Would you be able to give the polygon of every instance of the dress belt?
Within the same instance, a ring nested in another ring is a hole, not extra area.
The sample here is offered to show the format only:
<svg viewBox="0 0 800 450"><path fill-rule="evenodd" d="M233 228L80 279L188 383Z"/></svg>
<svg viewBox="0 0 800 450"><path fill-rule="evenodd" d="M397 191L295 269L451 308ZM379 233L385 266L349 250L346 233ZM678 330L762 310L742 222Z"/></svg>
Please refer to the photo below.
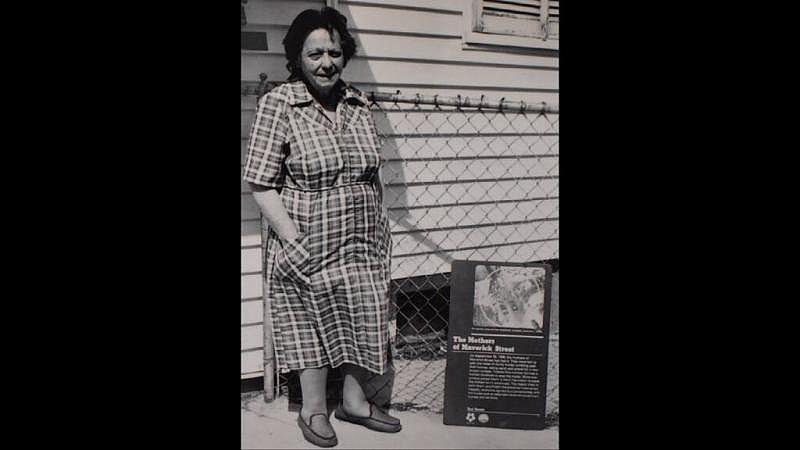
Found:
<svg viewBox="0 0 800 450"><path fill-rule="evenodd" d="M375 183L372 181L358 181L360 182L355 182L318 189L305 189L297 187L288 186L284 185L283 188L297 191L306 192L318 192L327 191L335 189L346 188L354 186L359 186L363 185L370 186Z"/></svg>

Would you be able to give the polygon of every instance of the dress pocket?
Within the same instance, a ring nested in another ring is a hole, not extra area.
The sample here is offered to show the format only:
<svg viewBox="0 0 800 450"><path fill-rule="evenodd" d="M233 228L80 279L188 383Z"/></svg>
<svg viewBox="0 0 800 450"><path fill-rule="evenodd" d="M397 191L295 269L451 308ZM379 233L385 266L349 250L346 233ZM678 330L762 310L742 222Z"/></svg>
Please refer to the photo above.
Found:
<svg viewBox="0 0 800 450"><path fill-rule="evenodd" d="M310 255L307 249L307 235L300 235L292 240L283 242L283 245L276 255L275 268L276 275L282 279L289 280L306 284L310 284L310 279L308 270Z"/></svg>

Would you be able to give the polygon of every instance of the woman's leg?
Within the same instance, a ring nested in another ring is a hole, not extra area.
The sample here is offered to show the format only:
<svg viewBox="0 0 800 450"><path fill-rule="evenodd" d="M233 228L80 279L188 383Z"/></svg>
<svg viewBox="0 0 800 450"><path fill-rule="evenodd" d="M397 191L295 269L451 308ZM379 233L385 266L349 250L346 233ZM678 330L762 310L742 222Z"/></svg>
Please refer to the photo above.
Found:
<svg viewBox="0 0 800 450"><path fill-rule="evenodd" d="M326 397L326 389L328 366L318 368L308 368L301 370L299 375L302 394L302 403L301 416L307 419L311 414L327 412Z"/></svg>
<svg viewBox="0 0 800 450"><path fill-rule="evenodd" d="M390 416L377 407L371 409L370 402L366 396L363 388L366 384L372 375L365 368L350 364L344 364L341 366L344 374L342 407L348 415L364 418L365 417L371 417L380 421L386 424L393 424L398 425L398 431L400 422L397 418Z"/></svg>
<svg viewBox="0 0 800 450"><path fill-rule="evenodd" d="M346 412L352 415L363 417L369 416L370 412L370 407L362 386L366 382L367 376L366 370L358 366L350 364L341 365L344 376L343 389L342 398L343 396L343 406Z"/></svg>

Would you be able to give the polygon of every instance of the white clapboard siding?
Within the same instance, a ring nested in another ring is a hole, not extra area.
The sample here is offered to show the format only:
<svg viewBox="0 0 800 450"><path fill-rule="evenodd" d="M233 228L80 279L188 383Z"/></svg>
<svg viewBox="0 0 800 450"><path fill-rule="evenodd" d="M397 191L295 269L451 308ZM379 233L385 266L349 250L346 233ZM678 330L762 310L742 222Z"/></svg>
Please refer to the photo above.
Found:
<svg viewBox="0 0 800 450"><path fill-rule="evenodd" d="M338 2L339 7L343 9L353 4L369 5L420 10L435 11L460 14L463 10L464 0L436 0L434 1L428 0L340 0Z"/></svg>
<svg viewBox="0 0 800 450"><path fill-rule="evenodd" d="M241 220L254 220L259 218L260 212L259 208L254 199L252 195L248 193L249 194L241 194Z"/></svg>
<svg viewBox="0 0 800 450"><path fill-rule="evenodd" d="M340 10L348 20L348 26L352 27L355 32L363 31L361 30L406 33L415 33L427 35L454 36L460 36L461 24L461 15L449 13L438 13L424 10L404 9L395 9L385 8L378 4L366 5L353 3L348 5L343 4Z"/></svg>
<svg viewBox="0 0 800 450"><path fill-rule="evenodd" d="M494 179L491 175L495 170L498 174L501 169L508 169L507 166L500 167L497 163L484 164L484 160L470 163L462 161L454 161L448 163L457 169L459 179L479 180L484 179ZM242 221L255 220L259 218L259 209L251 194L241 194L241 217ZM416 180L435 181L435 177L427 170L420 169L420 174L415 175L415 178L411 180L405 179L401 176L403 172L401 167L401 172L390 172L383 178L389 182L396 182L403 183ZM393 209L420 205L408 202L409 197L401 192L400 196L396 194L391 196L387 195L387 206L392 214ZM546 170L550 168L549 176L556 176L558 168L553 158L542 158L549 166L536 165L535 174L547 174ZM476 201L497 200L484 193L474 189L469 197L463 197L457 201L468 203ZM516 176L528 176L528 172L522 173L521 165L514 164L505 178ZM442 191L454 190L461 188L458 192L462 192L465 187L458 184L449 185L445 183L446 188ZM466 168L476 171L482 167L488 167L486 171L478 173L470 172L460 172ZM458 208L447 207L454 214L458 214ZM511 182L522 183L524 180L512 180ZM443 201L438 201L437 203L450 203ZM511 208L515 211L519 211L519 208ZM434 162L438 164L445 164L440 162Z"/></svg>
<svg viewBox="0 0 800 450"><path fill-rule="evenodd" d="M373 115L376 126L381 134L405 136L436 134L455 134L473 136L483 133L508 135L507 141L511 141L518 134L526 135L525 139L532 141L541 134L559 133L559 114L540 114L533 112L522 114L517 112L503 113L493 110L481 112L470 110L459 112L449 108L436 111L427 110L417 111L409 110L414 106L409 104L401 106L406 109L398 110L391 103L381 102L381 110L374 110ZM479 101L480 97L471 99Z"/></svg>
<svg viewBox="0 0 800 450"><path fill-rule="evenodd" d="M504 203L477 204L461 206L445 206L437 207L390 210L388 211L392 232L411 231L417 229L428 229L470 226L491 223L526 221L541 219L550 219L558 217L558 199L543 199Z"/></svg>
<svg viewBox="0 0 800 450"><path fill-rule="evenodd" d="M250 274L241 276L241 299L252 299L261 298L263 290L263 278L261 274Z"/></svg>
<svg viewBox="0 0 800 450"><path fill-rule="evenodd" d="M558 240L533 243L517 244L478 249L473 249L448 252L401 257L393 257L392 264L392 278L402 278L414 276L420 276L451 272L451 262L455 259L464 259L515 262L526 262L556 258L558 257Z"/></svg>
<svg viewBox="0 0 800 450"><path fill-rule="evenodd" d="M493 113L444 114L431 111L434 107L382 102L372 115L384 140L383 155L386 162L382 173L394 242L393 279L450 272L452 259L475 259L501 261L534 261L558 257L558 124L558 114L522 116L513 112L501 117ZM363 91L464 98L496 102L501 99L559 105L558 52L489 46L463 46L463 8L472 2L465 0L338 0L338 8L346 17L359 49L342 76ZM260 214L247 183L241 182L241 222L242 378L264 376ZM266 32L268 47L267 51L241 51L241 81L256 84L262 71L274 83L287 78L282 42L291 20L302 10L324 6L323 0L249 0L244 6L248 24L241 30ZM254 94L241 98L241 130L240 157L243 165L248 138L257 103ZM521 140L516 133L527 133Z"/></svg>
<svg viewBox="0 0 800 450"><path fill-rule="evenodd" d="M263 322L263 302L260 298L256 300L244 301L241 302L241 325L249 325Z"/></svg>
<svg viewBox="0 0 800 450"><path fill-rule="evenodd" d="M552 105L558 105L558 94L557 87L537 87L530 85L525 88L506 88L498 83L494 83L479 87L445 85L446 86L393 83L353 83L356 87L366 92L374 91L395 93L399 91L404 95L412 96L417 94L430 96L437 95L441 97L455 97L459 95L473 99L480 99L482 94L486 100L499 101L504 98L508 100L523 101L529 104L544 103Z"/></svg>
<svg viewBox="0 0 800 450"><path fill-rule="evenodd" d="M446 137L411 135L404 136L384 137L384 145L381 150L384 160L388 161L397 160L409 161L419 159L493 157L506 157L558 156L558 135L547 135L521 138L514 135L493 136L452 136ZM242 168L246 158L247 146L247 141L242 139L240 154ZM241 193L253 191L248 182L241 180Z"/></svg>
<svg viewBox="0 0 800 450"><path fill-rule="evenodd" d="M261 269L262 254L260 245L253 247L243 247L241 253L241 273L259 273Z"/></svg>
<svg viewBox="0 0 800 450"><path fill-rule="evenodd" d="M521 138L512 136L428 137L410 136L384 138L383 156L385 160L392 160L397 159L406 161L418 159L433 158L457 158L498 157L505 158L514 157L549 156L554 157L558 155L558 136L542 136Z"/></svg>
<svg viewBox="0 0 800 450"><path fill-rule="evenodd" d="M461 29L461 15L443 12L439 13L429 11L405 9L388 9L375 5L365 6L353 4L338 9L347 19L347 25L351 32L357 33L363 30L372 31L384 31L458 37ZM245 7L248 24L273 25L289 25L298 13L307 8L319 8L319 2L294 1L262 2L255 1L251 7L249 3ZM261 6L273 4L279 7L271 9ZM267 45L276 45L269 41Z"/></svg>
<svg viewBox="0 0 800 450"><path fill-rule="evenodd" d="M548 239L558 236L558 220L542 220L546 219L558 219L557 215L550 213L532 214L529 207L528 215L530 222L504 225L509 220L492 223L488 221L483 222L472 220L454 220L442 221L441 211L436 211L417 214L416 219L428 213L430 219L420 222L424 225L429 225L439 219L439 223L446 223L450 227L464 227L437 231L435 226L429 231L420 231L418 226L404 226L405 222L392 221L393 227L394 256L398 256L432 250L436 248L455 249L468 243L472 245L490 245L527 240ZM242 298L260 298L262 285L260 273L249 273L242 276ZM482 214L493 207L484 205L475 205L474 209ZM524 219L525 210L514 217ZM255 262L260 257L251 255ZM509 208L497 214L507 213ZM492 214L488 213L488 218L492 219Z"/></svg>
<svg viewBox="0 0 800 450"><path fill-rule="evenodd" d="M499 114L495 111L483 113L475 112L461 113L449 111L401 111L393 110L384 103L384 110L374 109L372 114L379 133L386 139L393 139L388 146L397 145L397 140L419 138L435 140L439 136L444 135L443 142L450 143L452 139L469 139L472 144L484 143L497 145L504 144L508 145L526 143L533 144L543 139L552 144L556 143L560 122L558 114L515 113ZM242 161L243 163L253 118L255 111L242 111L241 136ZM432 147L430 151L437 151L442 147Z"/></svg>
<svg viewBox="0 0 800 450"><path fill-rule="evenodd" d="M405 33L418 33L430 35L460 36L461 24L461 15L453 11L443 11L437 12L423 9L401 8L388 8L378 2L371 4L359 2L350 4L340 3L339 10L348 20L348 28L353 32L365 30ZM310 8L318 9L325 2L305 1L261 1L255 0L244 5L248 24L275 25L289 25L296 15L303 10Z"/></svg>
<svg viewBox="0 0 800 450"><path fill-rule="evenodd" d="M383 58L433 61L447 63L468 63L474 67L479 64L490 65L494 64L512 67L536 67L557 70L558 66L558 60L550 57L508 53L504 54L482 50L463 51L461 38L426 36L399 36L364 32L358 34L357 42L358 46L356 58Z"/></svg>
<svg viewBox="0 0 800 450"><path fill-rule="evenodd" d="M243 220L241 223L241 243L242 247L249 247L255 245L259 245L261 242L260 219L253 219L249 220Z"/></svg>
<svg viewBox="0 0 800 450"><path fill-rule="evenodd" d="M260 323L256 325L241 326L241 350L249 350L259 348L263 348L263 324Z"/></svg>
<svg viewBox="0 0 800 450"><path fill-rule="evenodd" d="M558 105L558 90L548 88L506 89L502 86L474 87L458 87L450 85L440 86L424 84L367 83L352 83L356 87L365 92L384 92L395 93L399 90L402 95L413 96L417 94L429 96L451 97L455 98L459 95L479 100L482 94L486 101L498 102L502 99L517 101L523 101L527 104L534 104L545 103L551 105ZM397 104L407 109L410 104ZM280 80L286 79L284 74ZM242 80L252 82L257 80ZM251 109L255 109L254 105Z"/></svg>
<svg viewBox="0 0 800 450"><path fill-rule="evenodd" d="M393 236L393 257L399 257L414 254L481 246L496 246L511 242L520 242L558 238L558 221L545 221L538 222L491 226L484 226L424 232L420 231L414 231L410 233L398 233Z"/></svg>
<svg viewBox="0 0 800 450"><path fill-rule="evenodd" d="M489 157L508 158L553 157L558 156L558 136L538 136L534 138L528 137L524 139L511 135L507 136L435 137L411 135L400 137L384 137L384 145L381 151L385 161L406 161L451 158L485 158ZM247 149L247 142L242 140L240 156L243 167ZM252 191L250 184L242 179L241 184L241 193L248 193Z"/></svg>
<svg viewBox="0 0 800 450"><path fill-rule="evenodd" d="M433 250L437 248L456 249L468 243L472 245L498 245L508 242L554 238L558 236L558 222L554 220L558 218L555 200L549 199L538 201L525 201L501 204L481 204L452 207L424 208L407 211L390 211L394 245L394 256ZM248 298L257 297L262 290L260 273L261 255L261 248L246 248L242 250L243 297Z"/></svg>
<svg viewBox="0 0 800 450"><path fill-rule="evenodd" d="M454 206L447 206L412 209L388 209L389 216L393 232L405 229L446 227L472 225L489 222L494 223L506 221L528 220L557 217L558 205L558 199L548 198L541 200L529 200L505 203L485 204L470 204ZM241 211L243 215L249 213L254 216L257 207L249 195L243 195L243 209L246 205L249 209ZM485 217L474 217L479 213L487 215Z"/></svg>
<svg viewBox="0 0 800 450"><path fill-rule="evenodd" d="M510 53L501 54L484 50L462 51L462 38L455 36L422 36L414 35L408 36L365 31L353 34L358 48L353 60L363 59L422 60L449 63L459 62L474 65L500 65L506 67L536 67L557 70L558 60L551 57ZM283 57L284 53L282 41L287 31L286 27L270 25L249 24L242 30L265 33L268 44L268 50L242 50L246 54L273 54Z"/></svg>
<svg viewBox="0 0 800 450"><path fill-rule="evenodd" d="M321 0L250 0L244 4L248 23L271 23L288 24L299 11L309 8L319 8L327 2ZM454 14L460 14L463 10L465 0L438 0L434 1L426 0L338 0L338 8L341 12L355 5L361 5L377 7L389 7L398 9L421 10Z"/></svg>
<svg viewBox="0 0 800 450"><path fill-rule="evenodd" d="M263 323L263 302L261 298L250 301L243 301L241 304L241 322L243 326L242 341L242 347L245 349L252 345L259 346L263 338L263 326L260 332L258 327ZM250 350L242 351L241 372L243 378L254 376L263 376L263 348L257 348ZM247 329L246 334L243 329Z"/></svg>
<svg viewBox="0 0 800 450"><path fill-rule="evenodd" d="M241 379L250 378L255 378L263 376L264 364L264 354L263 349L255 349L257 350L243 351L241 354Z"/></svg>
<svg viewBox="0 0 800 450"><path fill-rule="evenodd" d="M499 159L457 159L445 161L389 161L385 163L382 174L384 183L434 183L503 178L537 177L554 176L558 175L558 158L546 157L527 157L525 158Z"/></svg>
<svg viewBox="0 0 800 450"><path fill-rule="evenodd" d="M525 141L534 142L542 136L551 136L559 132L559 115L531 113L521 114L515 112L503 114L490 110L483 112L471 111L460 113L450 109L438 111L425 110L419 111L410 110L414 106L408 103L401 106L408 109L398 110L390 103L381 102L381 109L373 109L373 116L378 131L384 136L410 138L416 135L457 134L467 137L478 137L482 134L504 134L509 135L502 141L513 142L517 134L525 134ZM241 115L241 138L246 141L249 135L255 113L253 110L242 110ZM243 144L245 150L247 142Z"/></svg>
<svg viewBox="0 0 800 450"><path fill-rule="evenodd" d="M384 83L397 83L428 84L433 80L447 80L448 84L474 88L497 87L526 89L536 87L553 89L558 83L558 72L550 69L488 66L483 67L456 63L430 63L423 61L400 61L365 59L353 59L347 65L343 77L354 84L363 83L374 83L379 80ZM269 54L242 54L241 70L242 80L258 80L261 72L267 73L268 80L280 80L286 77L285 60L284 56Z"/></svg>
<svg viewBox="0 0 800 450"><path fill-rule="evenodd" d="M487 181L470 183L404 186L405 185L388 185L385 190L385 203L389 209L406 209L410 207L427 207L452 204L500 199L513 200L521 200L535 198L556 198L559 194L559 188L558 179L550 178L548 179L535 179L496 181Z"/></svg>

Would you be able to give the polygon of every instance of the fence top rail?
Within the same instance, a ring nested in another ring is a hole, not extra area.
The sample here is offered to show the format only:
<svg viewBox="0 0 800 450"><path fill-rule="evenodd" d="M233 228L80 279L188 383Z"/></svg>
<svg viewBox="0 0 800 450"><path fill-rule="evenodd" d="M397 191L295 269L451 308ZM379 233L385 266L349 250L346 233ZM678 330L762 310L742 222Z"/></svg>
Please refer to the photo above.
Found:
<svg viewBox="0 0 800 450"><path fill-rule="evenodd" d="M507 101L504 97L498 100L488 100L482 94L480 98L463 97L459 95L455 97L434 95L404 95L398 91L394 93L386 92L364 92L368 99L373 102L387 102L420 105L467 107L473 107L481 109L496 109L502 111L559 114L559 106L545 103L527 103L523 101ZM242 82L241 96L255 95L259 97L279 84L275 82L268 82L265 75L261 74L261 82Z"/></svg>
<svg viewBox="0 0 800 450"><path fill-rule="evenodd" d="M550 105L544 102L529 104L523 101L506 101L504 97L496 101L487 99L482 94L480 98L461 97L460 95L453 97L434 95L403 95L398 92L397 93L375 92L366 93L368 99L374 102L385 102L433 105L438 106L473 107L481 109L497 109L503 111L511 111L558 114L559 110L558 105Z"/></svg>

